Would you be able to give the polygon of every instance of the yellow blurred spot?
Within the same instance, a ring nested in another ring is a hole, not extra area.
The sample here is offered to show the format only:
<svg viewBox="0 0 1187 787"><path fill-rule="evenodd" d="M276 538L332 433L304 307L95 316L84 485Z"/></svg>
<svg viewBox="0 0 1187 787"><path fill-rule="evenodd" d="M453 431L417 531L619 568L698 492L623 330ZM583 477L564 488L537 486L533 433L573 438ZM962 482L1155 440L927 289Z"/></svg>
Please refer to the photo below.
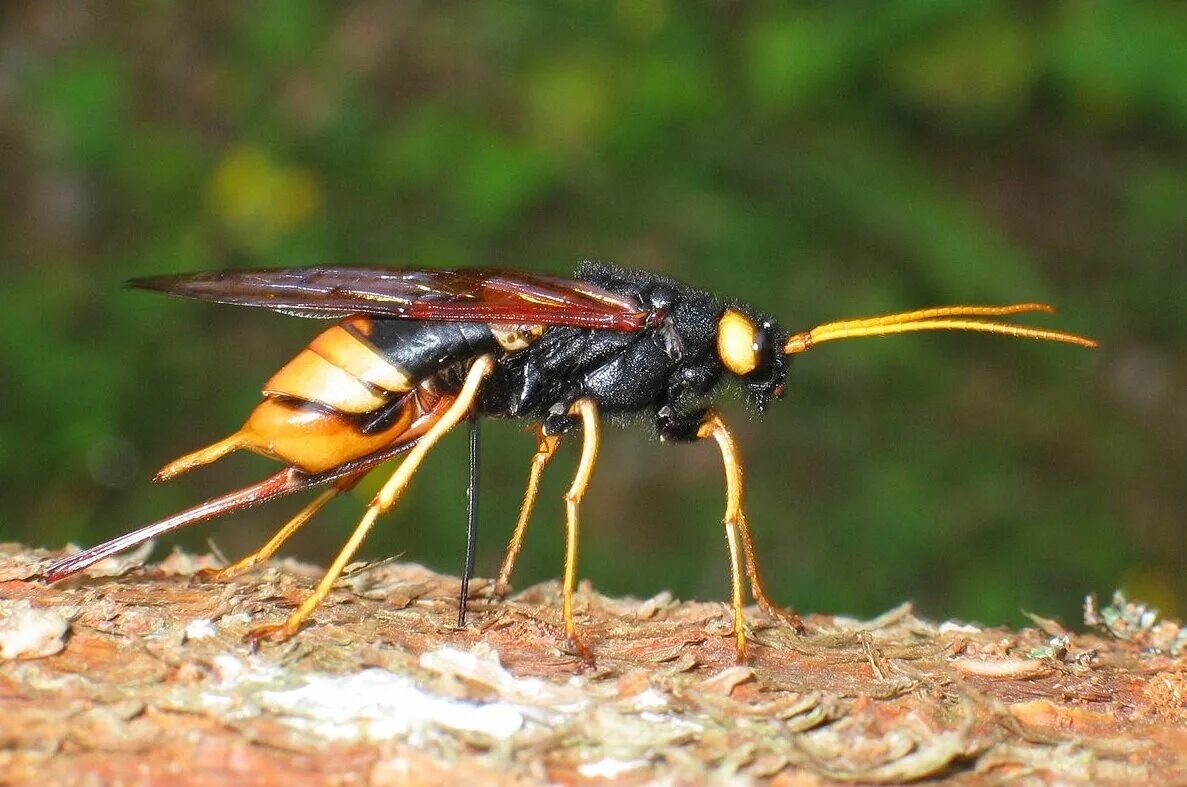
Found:
<svg viewBox="0 0 1187 787"><path fill-rule="evenodd" d="M526 100L533 133L541 147L564 152L587 151L599 143L606 130L612 112L610 91L605 81L606 71L596 63L578 57L569 61L553 62L533 75L527 87Z"/></svg>
<svg viewBox="0 0 1187 787"><path fill-rule="evenodd" d="M1130 599L1140 601L1159 610L1160 617L1179 617L1182 609L1177 596L1177 584L1174 577L1166 570L1147 566L1133 568L1124 575L1122 585Z"/></svg>
<svg viewBox="0 0 1187 787"><path fill-rule="evenodd" d="M245 246L254 249L269 245L290 231L306 223L319 212L322 204L321 187L311 171L302 168L282 165L264 151L251 145L240 145L231 149L214 170L209 186L209 199L212 211L235 239Z"/></svg>
<svg viewBox="0 0 1187 787"><path fill-rule="evenodd" d="M972 18L960 22L954 27L941 29L929 40L922 41L886 63L885 76L901 99L918 107L960 120L1005 121L1015 116L1025 105L1039 70L1032 33L1022 22L1004 16L1000 19L979 20Z"/></svg>
<svg viewBox="0 0 1187 787"><path fill-rule="evenodd" d="M670 5L668 0L618 0L614 9L614 14L617 24L624 33L636 39L648 39L658 32L666 25L670 15Z"/></svg>

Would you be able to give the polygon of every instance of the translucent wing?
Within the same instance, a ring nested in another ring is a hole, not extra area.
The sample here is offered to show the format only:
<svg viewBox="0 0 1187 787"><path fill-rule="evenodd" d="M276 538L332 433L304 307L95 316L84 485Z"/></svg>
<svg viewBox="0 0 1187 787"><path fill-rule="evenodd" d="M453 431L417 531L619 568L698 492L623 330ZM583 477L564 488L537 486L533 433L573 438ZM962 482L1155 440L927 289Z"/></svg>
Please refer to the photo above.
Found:
<svg viewBox="0 0 1187 787"><path fill-rule="evenodd" d="M346 267L314 267L258 270L236 270L142 278L129 281L130 286L179 296L231 304L262 307L299 316L332 318L360 314L401 319L558 325L626 331L638 331L655 321L657 315L634 300L583 282L523 272L479 269L443 270Z"/></svg>

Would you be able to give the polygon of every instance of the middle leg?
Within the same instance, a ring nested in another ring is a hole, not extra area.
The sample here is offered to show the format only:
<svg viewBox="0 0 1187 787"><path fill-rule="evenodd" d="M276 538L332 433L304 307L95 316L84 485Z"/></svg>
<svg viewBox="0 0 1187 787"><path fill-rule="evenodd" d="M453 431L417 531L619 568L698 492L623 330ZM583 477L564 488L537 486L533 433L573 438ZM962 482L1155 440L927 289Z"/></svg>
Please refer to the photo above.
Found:
<svg viewBox="0 0 1187 787"><path fill-rule="evenodd" d="M769 598L762 579L753 542L744 511L744 475L738 447L730 431L718 414L711 410L706 413L696 434L699 439L713 438L718 444L724 467L727 491L726 511L723 519L730 551L737 655L739 662L745 659L746 645L742 616L743 588L739 563L744 562L746 574L750 582L752 593L761 610L786 623L799 632L803 629L802 621L794 611L780 607ZM745 561L739 561L739 545L742 556Z"/></svg>
<svg viewBox="0 0 1187 787"><path fill-rule="evenodd" d="M560 442L560 435L546 435L541 427L537 427L537 450L533 458L528 483L521 506L519 516L500 569L495 587L495 596L500 597L504 596L510 591L510 580L519 554L522 548L528 524L533 512L543 471L552 459Z"/></svg>

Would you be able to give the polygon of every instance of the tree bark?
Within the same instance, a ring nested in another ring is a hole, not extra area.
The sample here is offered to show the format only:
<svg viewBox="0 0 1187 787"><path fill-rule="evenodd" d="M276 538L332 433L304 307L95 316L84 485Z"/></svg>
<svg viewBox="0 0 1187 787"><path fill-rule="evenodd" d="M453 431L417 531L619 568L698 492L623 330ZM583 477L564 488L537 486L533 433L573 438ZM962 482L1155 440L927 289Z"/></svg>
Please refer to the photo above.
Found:
<svg viewBox="0 0 1187 787"><path fill-rule="evenodd" d="M904 604L869 622L812 614L803 636L751 609L749 663L736 666L729 610L723 603L678 602L665 593L644 601L608 598L583 585L577 603L583 638L597 658L591 666L565 647L556 583L539 584L503 602L489 599L489 584L474 583L469 627L455 628L457 580L410 564L356 566L298 636L286 643L250 645L243 637L254 625L281 621L317 581L317 568L290 562L274 563L228 582L192 576L214 559L175 553L159 564L141 567L136 559L106 561L87 575L47 587L33 576L49 554L9 544L0 548L0 784L424 784L639 783L662 779L696 784L730 775L796 785L931 779L966 784L1027 775L1034 783L1187 782L1187 634L1119 597L1108 608L1087 610L1100 631L1078 634L1035 616L1036 626L1018 631L921 620Z"/></svg>

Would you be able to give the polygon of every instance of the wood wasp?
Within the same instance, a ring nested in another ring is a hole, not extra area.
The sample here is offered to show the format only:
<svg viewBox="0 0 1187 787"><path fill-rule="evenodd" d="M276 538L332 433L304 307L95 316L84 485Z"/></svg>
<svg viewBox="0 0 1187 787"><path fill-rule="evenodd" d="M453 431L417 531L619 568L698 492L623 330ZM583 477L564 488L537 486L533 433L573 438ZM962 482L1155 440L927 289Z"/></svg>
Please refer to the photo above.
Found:
<svg viewBox="0 0 1187 787"><path fill-rule="evenodd" d="M483 416L524 419L536 425L537 444L520 513L499 572L496 593L506 593L536 499L541 476L564 436L580 430L581 450L577 471L564 497L566 533L561 607L566 638L586 657L574 616L580 506L596 464L602 417L642 416L663 441L715 441L724 466L726 499L723 521L729 557L734 635L738 660L745 659L745 581L761 610L799 629L798 615L775 604L765 591L745 513L742 463L736 441L720 414L709 405L724 381L734 381L758 412L783 394L791 358L822 343L852 338L934 330L976 331L1095 347L1095 341L1069 333L992 320L1025 312L1052 312L1048 305L947 306L827 323L793 334L750 307L646 271L590 262L581 265L572 280L522 272L478 269L445 270L326 267L227 271L134 279L131 286L189 298L265 308L304 317L336 320L266 383L262 399L239 432L167 464L155 478L165 480L244 448L274 458L286 466L271 477L50 564L43 575L54 582L115 553L172 530L319 485L328 486L257 551L216 574L228 578L265 560L334 497L353 487L372 469L400 454L406 455L371 501L350 538L313 592L282 624L257 627L249 636L284 639L296 634L326 596L378 518L396 504L429 451L457 424Z"/></svg>

